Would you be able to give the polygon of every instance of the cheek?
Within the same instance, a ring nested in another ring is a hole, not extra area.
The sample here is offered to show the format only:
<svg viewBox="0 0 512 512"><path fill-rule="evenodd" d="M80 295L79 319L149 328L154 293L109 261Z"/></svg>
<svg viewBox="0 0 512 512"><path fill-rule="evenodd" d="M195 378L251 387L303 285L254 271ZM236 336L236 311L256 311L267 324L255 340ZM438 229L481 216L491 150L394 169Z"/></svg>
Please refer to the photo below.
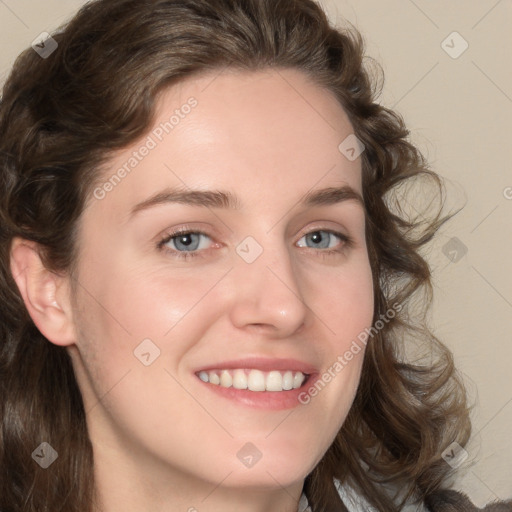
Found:
<svg viewBox="0 0 512 512"><path fill-rule="evenodd" d="M94 415L100 415L99 407L94 407L100 399L103 406L110 410L113 417L136 437L149 428L156 434L165 435L163 417L173 417L173 428L185 440L192 430L189 417L201 417L204 413L197 404L170 375L178 375L180 363L218 317L215 295L208 293L219 280L219 272L197 273L179 277L161 272L145 273L140 269L103 266L103 273L82 274L81 279L85 286L79 294L79 314L76 319L80 340L80 352L86 374L81 374L81 386L87 410L92 409ZM162 400L169 401L164 406Z"/></svg>
<svg viewBox="0 0 512 512"><path fill-rule="evenodd" d="M314 275L307 281L307 290L308 304L331 335L329 337L331 349L341 350L366 328L370 326L373 319L374 307L373 282L371 269L368 259L362 254L349 265L338 268L334 273L331 269L322 276Z"/></svg>
<svg viewBox="0 0 512 512"><path fill-rule="evenodd" d="M332 272L322 280L311 279L308 285L311 308L325 328L322 343L317 346L322 353L325 363L319 380L300 397L303 404L321 408L326 419L325 423L331 431L326 436L333 435L341 427L355 396L359 382L366 347L367 333L372 325L374 309L373 282L371 268L367 258L362 256L353 260L352 264Z"/></svg>
<svg viewBox="0 0 512 512"><path fill-rule="evenodd" d="M132 274L129 284L124 285L122 293L131 298L125 305L125 322L138 337L145 336L153 336L158 339L167 340L163 343L168 343L170 339L174 338L174 333L181 330L184 324L190 325L189 319L193 318L195 330L207 327L210 320L209 312L214 313L216 303L211 299L216 293L211 293L222 277L223 272L217 269L181 272L172 272L167 269L157 270L151 273Z"/></svg>
<svg viewBox="0 0 512 512"><path fill-rule="evenodd" d="M132 365L141 344L155 353L160 353L160 363L166 358L166 365L171 365L190 348L191 340L197 339L214 321L217 302L210 298L215 295L209 293L223 275L222 271L168 273L156 268L151 272L134 266L123 268L104 265L101 276L98 272L82 278L89 291L81 294L81 323L87 351L91 353L103 353L102 359L109 368L124 367ZM183 331L186 326L187 336Z"/></svg>

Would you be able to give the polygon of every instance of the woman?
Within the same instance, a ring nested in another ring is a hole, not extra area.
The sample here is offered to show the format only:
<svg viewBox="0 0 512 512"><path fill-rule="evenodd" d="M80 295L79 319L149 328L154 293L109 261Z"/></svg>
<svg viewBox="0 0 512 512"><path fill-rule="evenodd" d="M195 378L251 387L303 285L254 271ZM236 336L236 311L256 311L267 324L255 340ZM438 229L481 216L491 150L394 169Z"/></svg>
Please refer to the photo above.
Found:
<svg viewBox="0 0 512 512"><path fill-rule="evenodd" d="M426 226L406 217L392 201L398 185L423 177L442 191L441 181L407 139L407 131L398 115L376 104L359 34L332 29L320 8L311 0L99 0L88 3L66 27L18 59L4 89L0 112L1 168L1 407L1 510L133 511L300 510L471 510L465 497L445 489L452 468L441 455L448 446L465 447L471 433L466 396L449 351L427 330L412 306L422 292L429 299L430 270L418 251L448 217L436 211ZM414 365L403 360L401 340L415 336L439 356L433 364Z"/></svg>

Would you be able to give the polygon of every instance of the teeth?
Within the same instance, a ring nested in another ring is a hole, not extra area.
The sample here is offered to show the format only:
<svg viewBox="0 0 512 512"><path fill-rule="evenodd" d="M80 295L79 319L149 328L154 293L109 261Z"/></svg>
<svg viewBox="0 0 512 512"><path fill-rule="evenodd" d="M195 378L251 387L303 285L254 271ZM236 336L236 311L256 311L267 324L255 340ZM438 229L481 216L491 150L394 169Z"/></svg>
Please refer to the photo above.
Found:
<svg viewBox="0 0 512 512"><path fill-rule="evenodd" d="M293 379L293 387L294 389L299 388L302 384L304 380L305 376L300 372L296 372Z"/></svg>
<svg viewBox="0 0 512 512"><path fill-rule="evenodd" d="M208 373L209 381L211 384L219 385L220 383L220 378L217 373L213 372L210 372Z"/></svg>
<svg viewBox="0 0 512 512"><path fill-rule="evenodd" d="M231 374L226 370L221 371L220 380L220 385L227 388L231 387L233 382Z"/></svg>
<svg viewBox="0 0 512 512"><path fill-rule="evenodd" d="M265 391L266 387L265 382L265 376L262 371L258 370L250 370L248 377L248 389L252 391Z"/></svg>
<svg viewBox="0 0 512 512"><path fill-rule="evenodd" d="M300 388L306 377L302 372L283 371L285 372L277 371L264 372L254 369L236 369L234 370L224 370L202 371L197 374L202 381L227 388L231 387L242 390L247 389L254 392L269 391L283 391Z"/></svg>
<svg viewBox="0 0 512 512"><path fill-rule="evenodd" d="M282 381L282 386L284 390L289 390L293 389L293 383L294 379L293 374L291 371L287 371L283 376Z"/></svg>
<svg viewBox="0 0 512 512"><path fill-rule="evenodd" d="M244 371L240 369L236 369L234 373L233 380L233 387L237 389L247 389L248 387L248 380L246 375Z"/></svg>
<svg viewBox="0 0 512 512"><path fill-rule="evenodd" d="M283 391L283 378L280 372L276 371L271 371L268 375L266 381L266 391Z"/></svg>

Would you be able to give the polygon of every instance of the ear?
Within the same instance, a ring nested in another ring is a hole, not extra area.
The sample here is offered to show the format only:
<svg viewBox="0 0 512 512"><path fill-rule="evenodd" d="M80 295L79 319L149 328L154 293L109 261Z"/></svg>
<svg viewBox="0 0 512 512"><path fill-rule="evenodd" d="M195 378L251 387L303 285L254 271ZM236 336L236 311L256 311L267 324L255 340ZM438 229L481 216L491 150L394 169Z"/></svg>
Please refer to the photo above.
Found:
<svg viewBox="0 0 512 512"><path fill-rule="evenodd" d="M38 249L39 244L17 237L12 240L10 255L10 266L13 277L19 289L29 314L39 331L50 341L57 345L64 346L73 344L76 339L69 294L70 290L68 278L59 276L44 267Z"/></svg>

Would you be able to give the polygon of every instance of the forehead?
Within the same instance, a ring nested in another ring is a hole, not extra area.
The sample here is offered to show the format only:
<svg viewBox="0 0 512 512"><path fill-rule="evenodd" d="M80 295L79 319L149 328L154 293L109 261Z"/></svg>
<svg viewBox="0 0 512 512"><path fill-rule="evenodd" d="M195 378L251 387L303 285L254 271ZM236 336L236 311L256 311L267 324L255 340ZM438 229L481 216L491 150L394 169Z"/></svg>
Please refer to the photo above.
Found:
<svg viewBox="0 0 512 512"><path fill-rule="evenodd" d="M154 122L147 134L129 147L118 152L107 164L101 184L112 184L100 208L125 209L126 204L133 205L163 187L194 188L236 190L237 195L261 202L272 192L279 189L281 196L301 196L310 189L347 184L361 192L361 159L349 160L340 151L339 146L353 131L349 118L333 94L317 85L301 71L289 69L268 69L250 72L233 70L210 72L187 79L161 92L156 105Z"/></svg>

